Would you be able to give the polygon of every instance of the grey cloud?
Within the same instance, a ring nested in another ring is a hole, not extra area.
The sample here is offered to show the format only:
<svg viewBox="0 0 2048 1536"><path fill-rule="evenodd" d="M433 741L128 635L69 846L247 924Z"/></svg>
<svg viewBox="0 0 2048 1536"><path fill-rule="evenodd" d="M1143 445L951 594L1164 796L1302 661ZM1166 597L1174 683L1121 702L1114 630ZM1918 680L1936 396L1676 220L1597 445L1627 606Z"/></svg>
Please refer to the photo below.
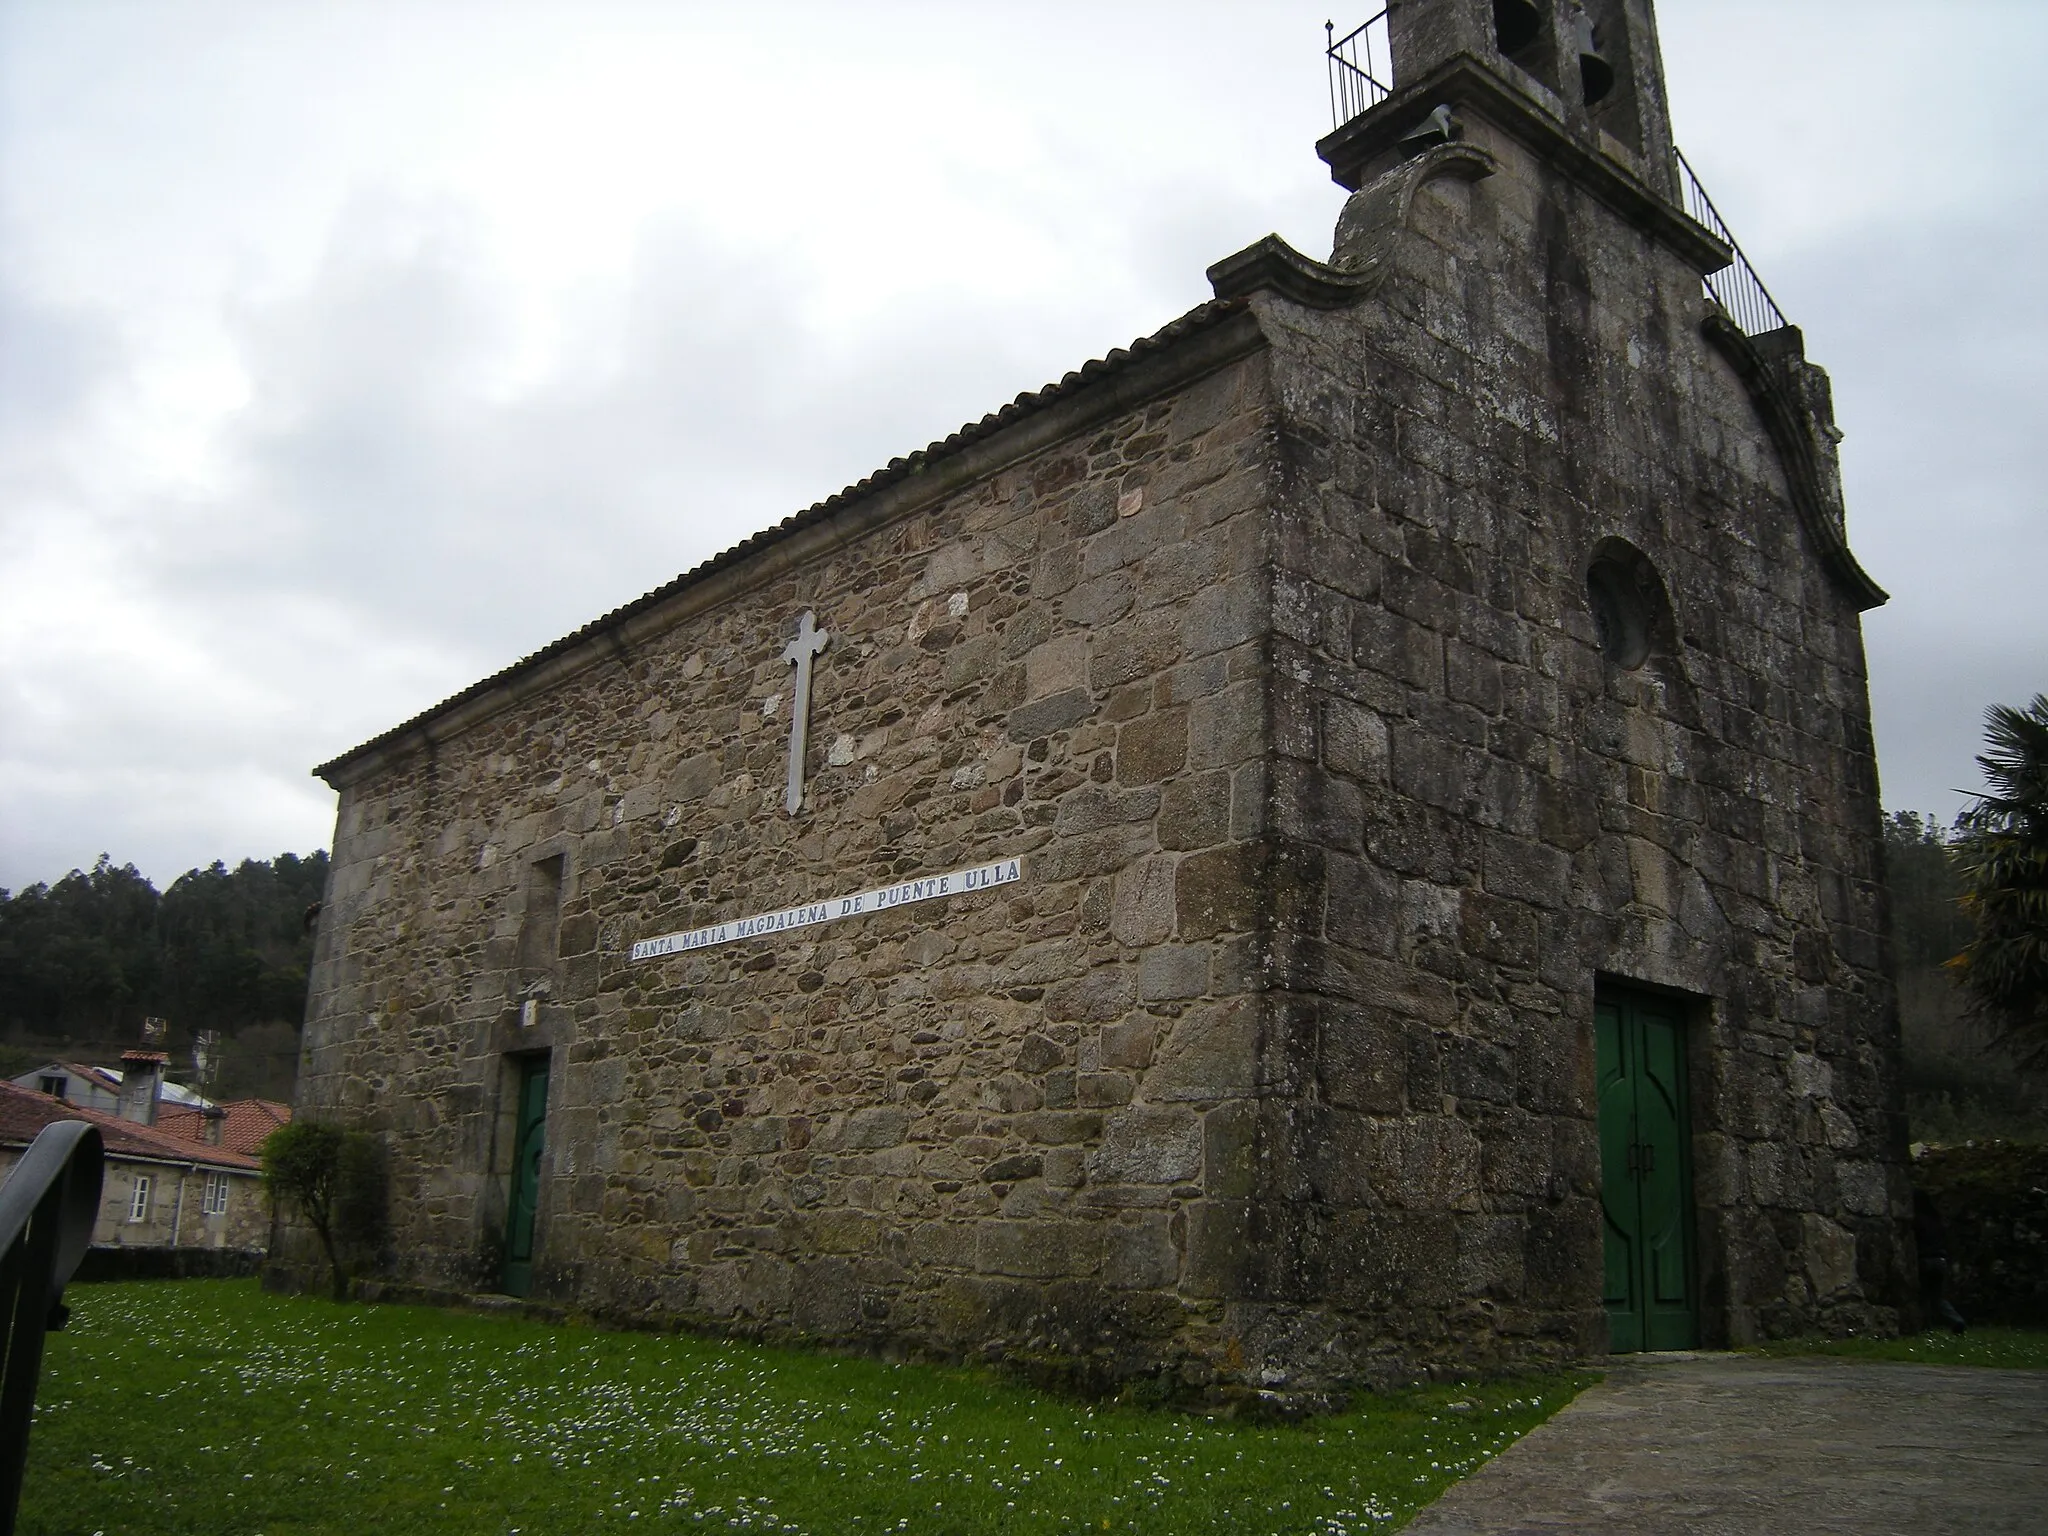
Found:
<svg viewBox="0 0 2048 1536"><path fill-rule="evenodd" d="M225 445L244 482L222 542L189 553L171 584L226 595L264 586L318 590L370 622L463 657L509 660L991 407L1039 381L1019 372L997 318L926 306L896 316L873 347L835 348L806 326L791 301L801 278L755 256L731 257L689 229L668 229L646 244L611 337L591 337L553 373L507 399L492 395L491 365L507 348L513 321L473 273L436 251L339 271L276 311L246 317L237 330L259 409L231 431Z"/></svg>
<svg viewBox="0 0 2048 1536"><path fill-rule="evenodd" d="M873 166L877 196L999 201L1036 240L1090 254L1073 291L1026 302L965 271L918 272L919 250L895 251L914 295L859 325L811 310L839 241L890 239L886 208L869 227L823 229L795 249L753 250L679 216L645 229L626 284L571 320L558 357L513 388L503 383L524 296L497 285L490 246L461 208L369 190L343 206L309 281L232 307L224 337L251 383L250 405L212 440L217 479L185 486L148 478L121 421L146 355L131 325L205 322L192 307L230 282L226 269L186 269L174 300L136 280L131 312L60 306L4 287L32 258L0 239L0 571L18 579L23 550L53 531L79 543L112 613L9 639L0 691L0 884L53 876L107 848L164 880L193 862L324 841L332 801L305 769L887 462L1169 319L1206 295L1203 266L1273 229L1321 255L1340 196L1307 156L1322 119L1318 14L1300 32L1186 8L1110 18L1078 53L1069 24L1022 25L991 90L1014 90L1019 130L1044 152L1019 158L1021 185L1001 185L973 151L958 158L963 186L902 186ZM1837 382L1855 545L1895 601L1868 621L1873 688L1888 803L1950 811L1946 790L1969 785L1982 705L2040 688L2048 625L2033 589L2044 567L2042 364L2048 337L2032 275L2044 230L2040 181L2003 105L1972 173L1949 212L1901 192L1878 225L1766 260L1769 278ZM1718 71L1681 104L1686 142L1732 146L1714 191L1740 229L1804 176L1882 180L1889 159L1854 153L1862 122L1835 57L1780 50L1767 63L1698 50ZM163 141L143 152L59 89L18 125L42 135L48 218L64 231L131 230L202 261L192 227L127 219L172 162L191 167L175 206L241 212L242 183L191 150L247 131L238 109L186 123L183 87L157 92ZM325 156L305 195L324 199L333 174L386 175L342 144L354 121L310 113L289 142ZM44 62L162 79L156 60L72 40L38 43ZM1666 2L1666 40L1725 33L1726 7ZM1780 124L1793 167L1752 152L1759 113L1795 101L1805 126ZM1938 79L1915 109L1946 122L1964 95ZM1782 7L1747 8L1765 45L1784 42ZM1826 15L1814 6L1790 36L1825 48ZM357 57L348 78L374 82L382 65ZM1243 33L1244 52L1219 56L1213 38Z"/></svg>
<svg viewBox="0 0 2048 1536"><path fill-rule="evenodd" d="M2048 602L2041 596L2048 551L2048 314L2032 256L2048 237L2048 199L2022 181L2021 194L1997 209L1936 231L1882 227L1851 232L1784 264L1783 298L1807 331L1810 351L1834 378L1853 543L1893 601L1866 617L1866 642L1886 803L1952 816L1980 781L1972 758L1981 744L1981 713L1992 702L2020 702L2048 686Z"/></svg>
<svg viewBox="0 0 2048 1536"><path fill-rule="evenodd" d="M84 310L40 302L21 292L0 265L0 537L21 538L33 531L26 522L48 513L43 498L62 495L74 471L64 458L70 439L67 428L102 401L119 394L125 381L125 352L115 327L106 318ZM0 223L0 249L12 232Z"/></svg>
<svg viewBox="0 0 2048 1536"><path fill-rule="evenodd" d="M224 491L198 504L161 492L155 504L99 510L82 482L65 488L75 517L171 531L132 550L124 571L151 626L196 656L190 687L166 689L158 675L70 636L50 637L34 673L65 678L61 697L17 698L0 758L0 784L23 815L0 847L0 881L49 877L107 847L165 878L194 861L324 834L325 791L302 776L319 761L1013 397L1130 338L1067 313L1024 318L959 294L915 298L854 335L829 338L803 319L804 273L790 264L730 252L684 223L650 232L617 313L514 394L496 384L517 320L475 253L430 209L430 238L390 240L342 227L314 283L282 301L239 309L230 329L252 402L216 439ZM87 397L132 366L120 349L97 349L74 394ZM58 438L89 450L93 431L74 406L51 417ZM363 200L348 217L388 227L394 210Z"/></svg>

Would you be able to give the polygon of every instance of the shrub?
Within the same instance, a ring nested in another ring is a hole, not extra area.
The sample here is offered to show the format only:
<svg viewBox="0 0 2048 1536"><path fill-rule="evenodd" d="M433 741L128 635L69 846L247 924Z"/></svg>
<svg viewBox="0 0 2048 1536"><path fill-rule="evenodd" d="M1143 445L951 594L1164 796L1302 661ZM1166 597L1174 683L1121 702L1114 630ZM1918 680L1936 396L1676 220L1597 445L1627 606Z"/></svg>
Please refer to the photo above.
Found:
<svg viewBox="0 0 2048 1536"><path fill-rule="evenodd" d="M386 1211L384 1158L381 1139L370 1133L298 1118L272 1134L261 1148L264 1181L278 1204L296 1211L313 1227L329 1264L333 1296L340 1301L348 1296L350 1265L372 1258L383 1243Z"/></svg>
<svg viewBox="0 0 2048 1536"><path fill-rule="evenodd" d="M1913 1182L1932 1199L1942 1219L1950 1265L1950 1298L1970 1321L2035 1326L2048 1325L2048 1147L1993 1143L1926 1150L1913 1164Z"/></svg>

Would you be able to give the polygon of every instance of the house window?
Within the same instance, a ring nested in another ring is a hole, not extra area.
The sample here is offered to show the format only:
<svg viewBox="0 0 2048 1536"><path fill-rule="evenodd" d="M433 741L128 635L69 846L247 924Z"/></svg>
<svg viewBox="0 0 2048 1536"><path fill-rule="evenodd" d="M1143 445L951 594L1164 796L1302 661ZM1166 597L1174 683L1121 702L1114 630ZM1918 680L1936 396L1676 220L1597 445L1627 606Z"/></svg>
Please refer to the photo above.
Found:
<svg viewBox="0 0 2048 1536"><path fill-rule="evenodd" d="M55 1098L62 1099L66 1098L67 1079L61 1075L46 1075L39 1078L38 1086L40 1091Z"/></svg>
<svg viewBox="0 0 2048 1536"><path fill-rule="evenodd" d="M226 1215L228 1207L230 1181L224 1172L213 1171L207 1174L202 1203L203 1213L208 1216Z"/></svg>
<svg viewBox="0 0 2048 1536"><path fill-rule="evenodd" d="M132 1223L138 1223L146 1220L149 1214L152 1183L151 1175L137 1175L134 1182L128 1219Z"/></svg>

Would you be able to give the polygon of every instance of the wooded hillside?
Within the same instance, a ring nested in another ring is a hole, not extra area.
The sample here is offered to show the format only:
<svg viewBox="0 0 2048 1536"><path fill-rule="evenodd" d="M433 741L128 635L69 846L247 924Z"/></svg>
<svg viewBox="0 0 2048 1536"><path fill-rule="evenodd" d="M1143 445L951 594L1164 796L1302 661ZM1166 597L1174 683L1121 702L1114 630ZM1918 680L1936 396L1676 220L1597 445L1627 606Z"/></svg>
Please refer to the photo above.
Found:
<svg viewBox="0 0 2048 1536"><path fill-rule="evenodd" d="M9 1076L53 1055L108 1063L139 1043L141 1020L149 1015L170 1021L171 1077L190 1081L192 1035L206 1028L223 1034L222 1066L212 1088L215 1096L289 1098L313 942L306 915L324 891L328 862L325 851L190 870L161 893L131 865L116 866L104 854L92 869L12 893L0 888L0 1039Z"/></svg>

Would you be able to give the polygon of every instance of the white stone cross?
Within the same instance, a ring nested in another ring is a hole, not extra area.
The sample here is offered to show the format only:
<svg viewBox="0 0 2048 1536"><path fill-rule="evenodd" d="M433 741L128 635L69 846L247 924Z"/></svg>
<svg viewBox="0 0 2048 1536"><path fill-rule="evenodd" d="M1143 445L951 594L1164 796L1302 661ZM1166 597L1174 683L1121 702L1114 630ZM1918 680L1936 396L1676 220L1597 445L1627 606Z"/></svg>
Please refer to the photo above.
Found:
<svg viewBox="0 0 2048 1536"><path fill-rule="evenodd" d="M784 651L784 658L796 668L791 715L791 729L785 807L789 814L797 814L802 808L804 789L804 761L814 659L826 649L831 638L830 632L816 629L813 611L802 612L797 634Z"/></svg>

